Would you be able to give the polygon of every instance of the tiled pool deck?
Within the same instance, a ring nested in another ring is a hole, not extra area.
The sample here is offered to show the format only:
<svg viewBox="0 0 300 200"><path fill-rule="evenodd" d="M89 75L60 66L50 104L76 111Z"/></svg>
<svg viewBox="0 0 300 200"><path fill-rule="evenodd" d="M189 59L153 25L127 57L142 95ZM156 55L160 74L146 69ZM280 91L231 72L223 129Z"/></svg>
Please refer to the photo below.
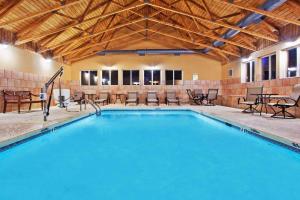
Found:
<svg viewBox="0 0 300 200"><path fill-rule="evenodd" d="M268 115L264 114L260 116L257 114L242 114L240 109L232 108L221 106L191 106L187 105L179 106L169 106L161 105L160 108L165 109L188 109L208 115L222 120L238 126L256 130L263 133L263 135L284 143L289 144L295 143L300 145L300 119L285 120L272 118ZM92 107L88 106L86 110L79 112L79 105L70 109L70 113L64 109L54 108L56 107L51 108L51 113L47 122L43 122L42 111L26 112L19 114L15 112L0 114L0 147L4 146L27 137L44 128L86 115L94 111ZM135 106L126 106L119 104L113 104L102 107L103 110L110 109L146 109L157 108L157 106L147 106L143 105Z"/></svg>

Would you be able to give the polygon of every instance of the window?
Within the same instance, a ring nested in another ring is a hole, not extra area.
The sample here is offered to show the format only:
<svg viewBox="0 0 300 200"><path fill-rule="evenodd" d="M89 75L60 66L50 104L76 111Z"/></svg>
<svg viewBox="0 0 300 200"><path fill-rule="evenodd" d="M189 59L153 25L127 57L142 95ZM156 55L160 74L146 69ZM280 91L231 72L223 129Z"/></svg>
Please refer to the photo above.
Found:
<svg viewBox="0 0 300 200"><path fill-rule="evenodd" d="M118 85L118 70L102 70L102 85Z"/></svg>
<svg viewBox="0 0 300 200"><path fill-rule="evenodd" d="M246 82L254 82L255 80L255 62L253 61L249 61L251 62L247 62L246 65Z"/></svg>
<svg viewBox="0 0 300 200"><path fill-rule="evenodd" d="M233 75L233 69L229 69L228 72L228 77L232 77Z"/></svg>
<svg viewBox="0 0 300 200"><path fill-rule="evenodd" d="M123 85L140 85L139 76L139 70L123 70Z"/></svg>
<svg viewBox="0 0 300 200"><path fill-rule="evenodd" d="M288 50L288 58L287 75L289 77L293 77L297 76L297 48L293 48L293 49Z"/></svg>
<svg viewBox="0 0 300 200"><path fill-rule="evenodd" d="M273 55L267 56L262 58L262 80L267 80L276 79L276 56L274 53Z"/></svg>
<svg viewBox="0 0 300 200"><path fill-rule="evenodd" d="M81 85L97 85L98 83L98 72L96 71L90 71L86 70L88 71L81 71L80 80L81 78Z"/></svg>
<svg viewBox="0 0 300 200"><path fill-rule="evenodd" d="M160 70L144 70L144 85L160 85Z"/></svg>
<svg viewBox="0 0 300 200"><path fill-rule="evenodd" d="M199 75L197 74L192 74L192 80L195 81L193 80L198 80L199 79Z"/></svg>
<svg viewBox="0 0 300 200"><path fill-rule="evenodd" d="M178 85L178 82L176 82L182 80L182 71L180 70L167 70L166 69L165 74L166 85Z"/></svg>

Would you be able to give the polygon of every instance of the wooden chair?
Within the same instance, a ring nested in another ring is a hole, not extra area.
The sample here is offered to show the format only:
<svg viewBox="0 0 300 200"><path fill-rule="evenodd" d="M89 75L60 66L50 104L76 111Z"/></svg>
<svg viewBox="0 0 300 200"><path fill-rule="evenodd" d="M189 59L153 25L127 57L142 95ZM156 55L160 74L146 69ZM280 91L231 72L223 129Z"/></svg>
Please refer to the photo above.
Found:
<svg viewBox="0 0 300 200"><path fill-rule="evenodd" d="M40 96L38 95L33 94L29 91L9 91L3 90L3 96L4 102L3 113L6 113L6 109L8 104L17 104L18 106L18 113L20 113L22 103L23 104L29 104L29 111L31 111L32 105L34 103L40 103L41 105L42 111L43 109L43 101L41 100L33 100L32 98L33 96L38 97Z"/></svg>

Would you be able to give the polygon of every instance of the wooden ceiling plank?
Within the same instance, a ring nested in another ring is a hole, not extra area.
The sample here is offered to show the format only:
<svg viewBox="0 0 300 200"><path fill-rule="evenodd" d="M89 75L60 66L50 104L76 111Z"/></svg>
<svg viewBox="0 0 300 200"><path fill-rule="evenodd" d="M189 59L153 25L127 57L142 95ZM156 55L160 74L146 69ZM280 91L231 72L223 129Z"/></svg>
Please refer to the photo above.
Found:
<svg viewBox="0 0 300 200"><path fill-rule="evenodd" d="M42 52L46 51L50 49L56 48L60 46L67 45L71 43L76 42L87 39L92 37L97 36L106 32L111 31L122 28L123 27L136 23L146 20L143 18L141 18L130 22L119 25L97 32L90 35L88 35L74 39L69 40L65 42L62 44L58 44L51 46L46 49L41 50L40 52Z"/></svg>
<svg viewBox="0 0 300 200"><path fill-rule="evenodd" d="M245 10L259 14L275 19L281 21L292 24L299 26L300 26L300 22L299 20L295 20L285 17L275 14L271 12L260 9L250 6L245 6L241 4L230 2L222 0L215 0L226 5L228 5L241 9Z"/></svg>
<svg viewBox="0 0 300 200"><path fill-rule="evenodd" d="M159 20L153 18L149 18L149 21L151 21L162 24L178 29L198 35L204 37L220 41L237 46L253 51L257 50L253 48L252 47L241 44L240 43L229 40L216 36L212 35L204 34L195 30L188 29L184 27L172 24Z"/></svg>
<svg viewBox="0 0 300 200"><path fill-rule="evenodd" d="M203 43L195 42L182 38L166 33L162 32L156 30L148 29L148 31L155 32L161 35L165 35L165 36L173 38L179 40L189 42L189 43L204 47L209 48L216 51L224 52L224 53L238 57L240 57L240 54L239 54L226 50L214 47L210 45L205 44Z"/></svg>
<svg viewBox="0 0 300 200"><path fill-rule="evenodd" d="M127 37L144 31L144 29L140 30L126 34L116 37L106 41L100 41L102 42L92 44L81 48L69 51L62 54L60 54L53 57L56 58L71 54L82 50L88 49L92 47L97 46L108 43L108 42L123 39L121 38L125 38Z"/></svg>
<svg viewBox="0 0 300 200"><path fill-rule="evenodd" d="M85 0L76 0L74 1L69 2L71 3L67 3L63 5L60 5L49 8L46 9L32 14L30 14L26 16L20 17L20 18L7 21L3 22L0 23L0 28L4 27L5 26L20 22L30 19L32 19L39 16L44 15L51 12L63 9L68 7L73 6L82 2L87 1Z"/></svg>
<svg viewBox="0 0 300 200"><path fill-rule="evenodd" d="M167 10L165 11L173 12L178 14L183 15L190 18L194 18L197 20L203 21L203 22L211 24L228 28L242 32L246 33L250 35L268 40L275 42L278 42L278 37L273 37L267 36L263 34L245 29L241 28L237 26L231 25L223 22L213 21L206 19L196 15L187 13L178 9L178 10L171 9L157 4L147 2L146 4L148 4L152 6L157 8Z"/></svg>
<svg viewBox="0 0 300 200"><path fill-rule="evenodd" d="M139 5L130 6L125 8L110 12L106 14L89 18L82 21L83 22L78 22L72 23L69 25L58 28L54 30L45 32L40 34L31 36L32 37L25 38L21 38L18 40L17 40L16 44L20 45L28 42L42 38L56 33L61 32L67 29L89 21L97 19L106 18L113 15L123 12L133 9L143 6L145 5L143 4L137 4Z"/></svg>
<svg viewBox="0 0 300 200"><path fill-rule="evenodd" d="M0 19L2 19L6 16L15 8L23 2L25 0L8 0L6 4L0 9Z"/></svg>

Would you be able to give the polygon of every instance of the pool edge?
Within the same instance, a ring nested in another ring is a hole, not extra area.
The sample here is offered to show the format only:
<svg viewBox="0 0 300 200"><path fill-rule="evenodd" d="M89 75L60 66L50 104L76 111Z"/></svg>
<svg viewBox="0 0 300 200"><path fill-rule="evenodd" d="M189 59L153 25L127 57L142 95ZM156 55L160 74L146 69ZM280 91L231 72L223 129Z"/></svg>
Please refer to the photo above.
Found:
<svg viewBox="0 0 300 200"><path fill-rule="evenodd" d="M250 134L276 144L293 151L300 153L300 145L286 138L275 135L250 127L232 121L215 115L204 112L191 108L161 108L159 107L157 108L103 108L102 111L190 111L220 122L226 125L237 129L244 133ZM46 134L53 132L54 130L75 122L80 120L91 116L96 113L88 113L80 116L65 120L66 121L59 122L43 128L31 131L10 139L0 142L0 152L4 151L27 141Z"/></svg>

